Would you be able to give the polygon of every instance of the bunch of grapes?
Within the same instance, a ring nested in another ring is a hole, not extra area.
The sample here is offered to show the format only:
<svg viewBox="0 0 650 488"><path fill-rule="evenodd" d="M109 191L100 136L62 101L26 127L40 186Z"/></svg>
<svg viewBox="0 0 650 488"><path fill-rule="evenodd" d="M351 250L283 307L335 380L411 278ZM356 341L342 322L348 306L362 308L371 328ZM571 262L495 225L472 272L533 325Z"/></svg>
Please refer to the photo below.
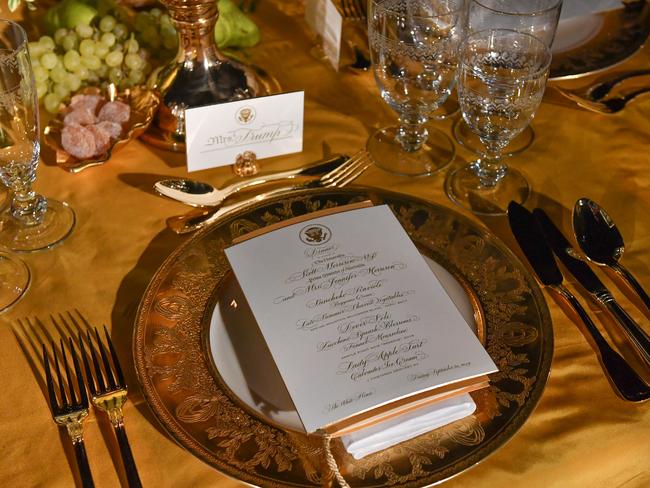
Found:
<svg viewBox="0 0 650 488"><path fill-rule="evenodd" d="M175 55L178 48L178 39L177 32L171 21L170 16L158 8L154 8L149 11L141 11L137 13L134 23L134 29L137 39L141 45L149 48L152 52L157 53L158 57L162 62L171 59Z"/></svg>
<svg viewBox="0 0 650 488"><path fill-rule="evenodd" d="M118 23L113 16L105 15L94 26L79 24L72 30L61 28L55 32L54 37L42 36L38 41L29 43L29 50L39 99L42 99L46 110L51 113L56 113L62 100L79 89L82 85L100 85L110 82L122 88L143 83L147 74L152 70L147 50L140 47L139 43L123 23Z"/></svg>

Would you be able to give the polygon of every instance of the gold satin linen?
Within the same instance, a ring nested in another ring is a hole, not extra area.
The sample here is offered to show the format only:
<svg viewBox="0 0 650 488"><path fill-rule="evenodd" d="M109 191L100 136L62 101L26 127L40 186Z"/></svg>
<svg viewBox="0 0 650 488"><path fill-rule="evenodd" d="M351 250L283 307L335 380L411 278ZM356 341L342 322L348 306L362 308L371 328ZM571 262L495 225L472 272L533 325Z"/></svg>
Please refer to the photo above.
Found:
<svg viewBox="0 0 650 488"><path fill-rule="evenodd" d="M108 325L130 388L124 414L130 442L144 487L237 487L243 483L229 479L178 446L160 427L139 391L131 358L133 320L148 281L170 253L189 236L176 236L165 228L165 218L190 210L185 205L153 195L153 183L161 178L187 176L183 155L163 152L134 140L104 165L71 175L55 165L54 154L45 147L35 187L41 193L69 203L78 215L73 234L61 245L49 251L22 255L32 271L32 284L25 298L0 318L0 366L2 373L0 396L0 487L69 487L75 484L73 452L65 435L53 422L47 405L37 339L59 335L48 314L77 308L95 325ZM539 405L530 418L505 446L470 470L445 483L444 487L609 488L641 488L650 486L650 403L635 405L616 398L586 340L550 295L545 291L553 320L555 351L550 377ZM640 97L619 114L606 116L588 112L565 100L550 87L534 121L535 144L507 162L525 174L535 192L527 207L542 206L570 234L570 212L576 200L584 195L603 205L618 225L627 243L622 261L648 290L650 283L650 96ZM313 37L303 20L304 7L295 0L261 0L253 16L262 31L263 43L243 53L244 57L275 74L285 91L306 90L304 152L259 162L263 172L291 168L316 160L331 152L357 153L374 129L394 123L397 117L381 100L371 72L343 70L339 73L312 56ZM105 416L92 413L85 424L85 442L97 488L125 485L116 442ZM424 178L402 178L371 168L359 178L358 183L410 194L463 212L447 199L442 188L446 173ZM626 310L649 332L650 322L600 269L596 270ZM475 219L481 222L521 256L504 217ZM620 338L603 313L588 302L569 276L567 285L579 296L601 328ZM234 176L228 167L190 174L218 186ZM646 67L650 62L650 45L645 49L612 71ZM40 317L46 330L18 328L17 319ZM583 87L598 79L598 75L559 83L565 87ZM455 165L465 164L474 155L459 146ZM452 120L433 124L450 134ZM629 348L622 347L624 355L639 364ZM650 76L633 82L650 84Z"/></svg>

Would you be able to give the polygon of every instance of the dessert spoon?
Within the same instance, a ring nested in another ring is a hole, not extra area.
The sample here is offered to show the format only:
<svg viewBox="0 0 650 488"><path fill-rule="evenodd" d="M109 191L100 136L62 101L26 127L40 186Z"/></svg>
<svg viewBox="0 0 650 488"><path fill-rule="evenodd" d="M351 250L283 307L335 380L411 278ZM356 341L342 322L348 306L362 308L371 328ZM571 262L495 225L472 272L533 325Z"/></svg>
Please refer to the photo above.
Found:
<svg viewBox="0 0 650 488"><path fill-rule="evenodd" d="M624 251L624 243L623 238L617 227L604 209L590 199L582 198L576 202L573 213L573 226L576 239L581 249L590 260L597 264L609 267L625 280L641 299L648 310L650 310L650 298L638 281L633 276L619 261Z"/></svg>

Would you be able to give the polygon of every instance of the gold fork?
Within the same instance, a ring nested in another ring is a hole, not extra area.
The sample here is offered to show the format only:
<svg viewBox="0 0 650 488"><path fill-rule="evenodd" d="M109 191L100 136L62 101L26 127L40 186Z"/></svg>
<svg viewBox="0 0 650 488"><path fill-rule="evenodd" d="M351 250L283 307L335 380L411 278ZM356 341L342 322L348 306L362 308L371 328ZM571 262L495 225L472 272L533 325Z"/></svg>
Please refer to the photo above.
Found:
<svg viewBox="0 0 650 488"><path fill-rule="evenodd" d="M174 233L181 234L193 232L213 222L224 215L237 210L247 204L266 199L275 196L285 194L298 189L333 187L343 187L350 183L368 169L372 164L367 151L360 151L336 168L320 178L301 185L296 185L289 187L285 187L260 194L250 199L227 206L218 208L200 209L191 211L183 215L167 218L167 225Z"/></svg>
<svg viewBox="0 0 650 488"><path fill-rule="evenodd" d="M71 373L66 355L63 339L60 340L60 351L58 355L54 341L51 341L51 351L54 362L54 368L57 378L59 393L58 399L50 364L50 359L44 343L42 349L47 387L50 405L53 417L57 425L66 427L69 436L72 441L83 488L93 488L94 484L85 448L83 436L83 422L88 415L88 399L83 381L83 377L72 338L69 338L69 348L75 373L74 379ZM65 380L61 373L58 356L60 353L65 373ZM78 384L79 395L78 399L75 391L74 382Z"/></svg>
<svg viewBox="0 0 650 488"><path fill-rule="evenodd" d="M90 326L83 317L77 312L87 327L86 338L89 354L86 350L81 330L78 335L78 343L85 371L88 388L91 394L93 405L98 409L106 413L113 427L118 443L129 487L138 488L142 486L129 443L124 424L123 406L127 399L127 388L115 349L105 326L104 330L106 347L102 341L97 328L93 328L96 347L93 341ZM59 313L59 318L70 328L69 324L63 315ZM69 321L77 322L71 313L67 312Z"/></svg>

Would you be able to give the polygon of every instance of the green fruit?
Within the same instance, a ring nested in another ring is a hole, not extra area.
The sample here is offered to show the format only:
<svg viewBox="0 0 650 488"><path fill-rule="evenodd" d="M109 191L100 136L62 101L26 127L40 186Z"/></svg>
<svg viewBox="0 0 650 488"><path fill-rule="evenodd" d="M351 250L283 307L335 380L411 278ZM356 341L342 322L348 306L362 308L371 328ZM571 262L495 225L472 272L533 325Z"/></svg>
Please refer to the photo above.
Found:
<svg viewBox="0 0 650 488"><path fill-rule="evenodd" d="M89 25L98 13L97 9L79 0L74 0L70 1L65 1L59 5L60 10L60 17L63 23L63 27L70 29L74 29L78 24Z"/></svg>
<svg viewBox="0 0 650 488"><path fill-rule="evenodd" d="M216 24L214 33L216 42L218 46L223 48L230 47L251 47L257 44L260 39L260 33L256 24L251 20L230 0L218 0L220 15Z"/></svg>

